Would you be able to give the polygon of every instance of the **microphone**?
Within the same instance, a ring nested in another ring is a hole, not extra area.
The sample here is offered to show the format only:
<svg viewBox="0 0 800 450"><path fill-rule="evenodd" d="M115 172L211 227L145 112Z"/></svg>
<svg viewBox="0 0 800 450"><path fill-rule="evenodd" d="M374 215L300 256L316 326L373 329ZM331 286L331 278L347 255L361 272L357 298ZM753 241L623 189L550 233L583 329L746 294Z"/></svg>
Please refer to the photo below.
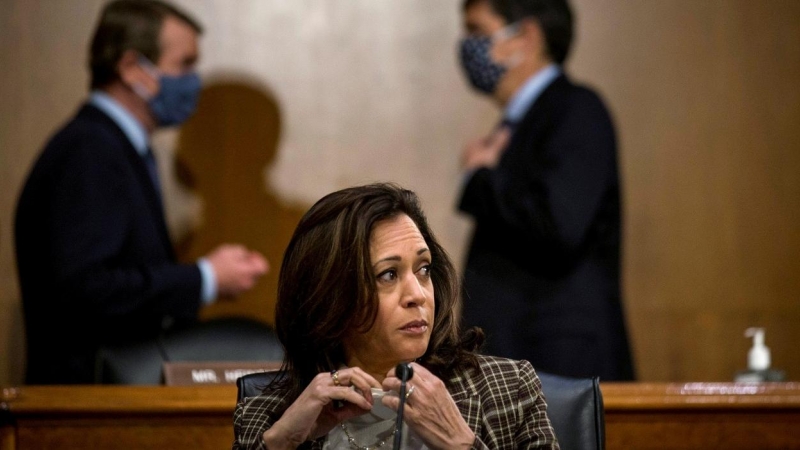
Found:
<svg viewBox="0 0 800 450"><path fill-rule="evenodd" d="M399 394L399 403L396 420L393 450L401 450L404 405L406 401L406 382L413 377L413 370L409 363L401 363L396 366L395 371L395 375L401 380L401 384Z"/></svg>

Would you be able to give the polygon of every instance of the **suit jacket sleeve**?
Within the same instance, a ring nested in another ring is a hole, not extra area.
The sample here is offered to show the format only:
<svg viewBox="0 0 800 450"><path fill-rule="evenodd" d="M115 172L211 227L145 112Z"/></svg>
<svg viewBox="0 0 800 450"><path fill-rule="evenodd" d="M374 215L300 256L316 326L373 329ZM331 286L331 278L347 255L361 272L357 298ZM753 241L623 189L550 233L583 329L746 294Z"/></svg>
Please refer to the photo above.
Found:
<svg viewBox="0 0 800 450"><path fill-rule="evenodd" d="M277 390L269 394L263 394L256 397L246 398L237 404L234 414L234 441L231 450L266 450L266 446L263 440L263 433L274 425L279 419L286 407L286 400ZM326 439L326 435L317 439L305 442L299 446L297 450L315 450L322 449Z"/></svg>
<svg viewBox="0 0 800 450"><path fill-rule="evenodd" d="M478 222L498 232L523 237L539 249L534 256L547 260L555 256L563 257L575 254L582 244L611 183L616 183L616 146L613 128L609 115L599 98L587 89L556 98L542 98L544 105L534 105L533 121L530 114L520 125L496 168L483 168L476 171L465 186L459 206L461 210L475 217Z"/></svg>
<svg viewBox="0 0 800 450"><path fill-rule="evenodd" d="M232 446L232 450L267 450L262 437L263 432L271 426L271 420L264 421L263 417L266 414L261 413L262 417L261 419L248 411L246 418L245 416L246 404L249 399L246 399L242 402L238 403L234 412L234 441ZM253 429L254 425L256 428L254 433Z"/></svg>
<svg viewBox="0 0 800 450"><path fill-rule="evenodd" d="M541 384L531 364L526 360L515 361L504 359L493 359L484 365L484 377L482 381L475 381L479 385L484 385L479 389L485 392L481 404L480 420L484 423L476 430L476 439L471 448L475 449L502 448L549 450L556 450L560 448L546 410L547 406L542 395ZM468 413L466 417L468 422L472 421Z"/></svg>
<svg viewBox="0 0 800 450"><path fill-rule="evenodd" d="M542 392L541 383L530 362L523 360L520 364L519 408L521 416L527 418L522 422L517 439L517 448L544 449L559 449L555 434L546 412L547 407Z"/></svg>

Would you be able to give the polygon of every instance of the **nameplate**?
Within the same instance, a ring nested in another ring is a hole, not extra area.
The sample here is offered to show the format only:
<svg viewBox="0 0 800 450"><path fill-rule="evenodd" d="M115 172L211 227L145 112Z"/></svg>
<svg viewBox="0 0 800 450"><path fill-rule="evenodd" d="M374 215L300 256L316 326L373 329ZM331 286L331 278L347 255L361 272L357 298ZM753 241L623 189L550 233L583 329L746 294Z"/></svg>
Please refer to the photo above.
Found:
<svg viewBox="0 0 800 450"><path fill-rule="evenodd" d="M164 383L168 386L209 385L234 384L239 377L252 373L270 371L280 369L281 361L178 361L180 362L163 362Z"/></svg>

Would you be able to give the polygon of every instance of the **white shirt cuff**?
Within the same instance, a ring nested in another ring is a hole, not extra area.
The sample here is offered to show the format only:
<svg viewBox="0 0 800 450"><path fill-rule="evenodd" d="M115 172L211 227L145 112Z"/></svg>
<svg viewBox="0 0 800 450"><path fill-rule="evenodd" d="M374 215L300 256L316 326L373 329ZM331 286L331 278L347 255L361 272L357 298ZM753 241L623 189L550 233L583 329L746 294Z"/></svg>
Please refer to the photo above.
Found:
<svg viewBox="0 0 800 450"><path fill-rule="evenodd" d="M198 268L200 269L202 281L201 292L201 299L204 304L207 305L214 303L217 296L217 284L216 277L212 264L205 258L200 258L197 262Z"/></svg>

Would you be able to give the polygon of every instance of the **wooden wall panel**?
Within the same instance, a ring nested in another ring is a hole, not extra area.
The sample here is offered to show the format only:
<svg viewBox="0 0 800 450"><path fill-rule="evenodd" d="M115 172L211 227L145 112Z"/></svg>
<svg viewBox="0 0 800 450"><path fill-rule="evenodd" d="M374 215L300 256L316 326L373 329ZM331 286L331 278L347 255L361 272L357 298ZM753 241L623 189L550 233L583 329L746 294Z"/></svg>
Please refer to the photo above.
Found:
<svg viewBox="0 0 800 450"><path fill-rule="evenodd" d="M621 164L625 188L625 293L639 371L643 380L729 380L735 370L744 368L749 341L742 336L746 326L766 326L766 342L772 349L774 363L795 377L800 375L800 357L791 344L800 338L798 292L800 288L800 227L797 222L800 215L800 89L800 49L794 44L800 37L800 3L788 1L749 2L740 0L643 2L607 1L578 1L579 38L571 68L602 89L615 111L621 139Z"/></svg>
<svg viewBox="0 0 800 450"><path fill-rule="evenodd" d="M625 204L625 299L639 376L648 381L725 380L744 365L748 341L742 334L746 326L765 325L774 363L794 378L800 375L800 353L792 347L800 338L800 262L800 177L800 46L800 2L789 0L664 0L573 0L578 22L577 40L569 67L575 79L596 87L606 99L618 125ZM200 73L208 83L228 88L214 100L207 89L204 104L227 105L225 111L209 107L182 131L161 132L155 140L165 184L168 219L185 258L192 259L222 240L240 240L269 254L274 271L252 295L205 311L206 316L244 314L270 321L280 254L298 214L323 194L348 185L377 180L395 180L419 191L433 226L460 266L470 222L454 212L459 177L458 160L462 143L491 127L498 115L491 104L468 91L457 66L455 48L459 33L459 0L386 2L342 0L266 1L176 0L206 24ZM21 183L41 145L86 94L85 49L102 0L2 0L0 10L0 325L0 385L22 380L23 334L11 234L14 205Z"/></svg>

